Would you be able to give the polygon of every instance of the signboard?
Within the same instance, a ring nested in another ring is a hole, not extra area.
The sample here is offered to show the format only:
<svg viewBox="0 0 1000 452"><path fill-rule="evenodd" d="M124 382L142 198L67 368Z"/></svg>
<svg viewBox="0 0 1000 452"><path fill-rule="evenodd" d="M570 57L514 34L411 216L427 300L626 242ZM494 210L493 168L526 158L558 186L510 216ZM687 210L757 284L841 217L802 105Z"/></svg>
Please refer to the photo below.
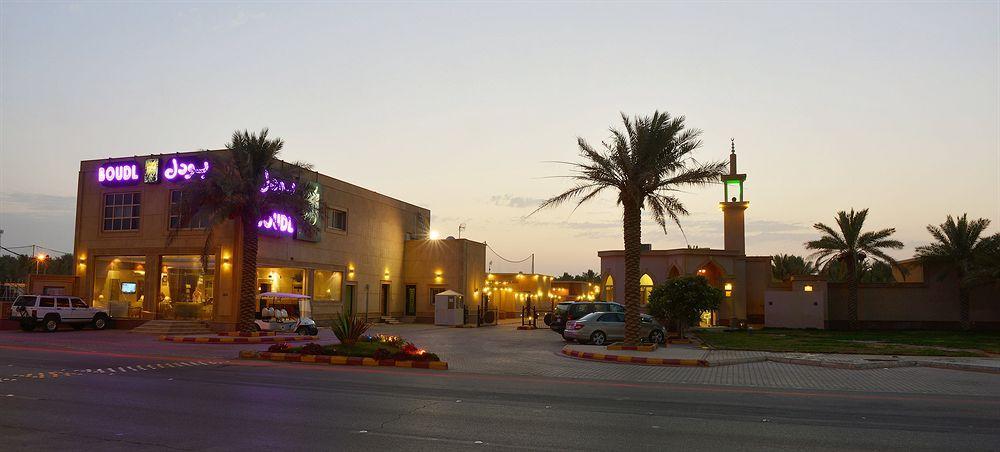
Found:
<svg viewBox="0 0 1000 452"><path fill-rule="evenodd" d="M128 161L126 162L118 162L105 164L98 167L98 180L101 185L133 185L139 183L140 175L135 161Z"/></svg>

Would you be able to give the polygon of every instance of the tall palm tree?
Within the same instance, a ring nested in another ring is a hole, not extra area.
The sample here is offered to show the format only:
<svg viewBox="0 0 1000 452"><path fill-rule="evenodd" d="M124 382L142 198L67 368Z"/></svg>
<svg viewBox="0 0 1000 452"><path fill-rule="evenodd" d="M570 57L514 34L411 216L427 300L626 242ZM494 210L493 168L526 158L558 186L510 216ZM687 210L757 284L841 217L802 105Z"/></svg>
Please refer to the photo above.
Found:
<svg viewBox="0 0 1000 452"><path fill-rule="evenodd" d="M301 163L286 164L276 160L284 144L281 138L268 139L268 129L264 129L258 134L242 131L235 131L225 153L210 156L212 170L204 180L193 180L183 188L181 198L182 228L196 218L205 223L207 232L202 256L208 256L215 227L233 220L238 228L241 246L239 252L240 265L239 308L237 328L241 331L251 331L254 325L255 304L257 281L258 222L269 217L276 212L291 218L295 228L312 232L314 222L306 221L308 215L322 215L323 210L310 203L305 189L297 189L290 183L282 189L268 189L268 180L295 181L309 166Z"/></svg>
<svg viewBox="0 0 1000 452"><path fill-rule="evenodd" d="M866 258L900 268L897 261L885 253L882 249L902 249L902 242L888 238L895 232L894 228L863 232L864 222L868 213L868 208L856 212L852 208L850 212L839 211L836 218L839 231L823 223L815 223L813 227L823 233L820 239L806 242L805 248L816 251L812 255L816 260L816 266L826 268L835 262L841 262L846 268L846 277L848 284L848 320L851 329L858 329L858 287L861 270L866 264Z"/></svg>
<svg viewBox="0 0 1000 452"><path fill-rule="evenodd" d="M816 273L816 269L814 263L805 259L801 256L786 254L779 254L772 256L771 260L772 274L772 278L778 281L783 281L792 276L812 275Z"/></svg>
<svg viewBox="0 0 1000 452"><path fill-rule="evenodd" d="M724 167L724 162L699 163L692 158L691 153L701 146L699 129L685 129L684 116L672 117L667 113L656 111L650 117L621 115L625 130L610 128L611 136L608 142L602 142L602 150L597 150L582 138L577 140L583 162L560 162L572 166L573 174L565 177L577 180L576 186L543 202L532 214L548 207L554 207L573 199L578 207L608 189L617 194L617 203L622 206L625 262L624 297L626 312L625 343L636 344L639 338L639 323L641 232L641 214L643 209L647 209L666 234L666 223L669 219L680 227L679 216L689 214L675 193L682 187L701 186L717 182Z"/></svg>
<svg viewBox="0 0 1000 452"><path fill-rule="evenodd" d="M923 262L944 264L951 270L956 272L959 279L960 320L962 328L967 330L971 327L970 318L970 287L976 282L974 278L978 273L977 264L988 258L988 254L993 250L997 235L984 237L983 233L990 223L989 219L981 218L970 221L964 213L956 219L948 215L946 221L938 226L928 225L927 229L937 242L915 248L917 255Z"/></svg>

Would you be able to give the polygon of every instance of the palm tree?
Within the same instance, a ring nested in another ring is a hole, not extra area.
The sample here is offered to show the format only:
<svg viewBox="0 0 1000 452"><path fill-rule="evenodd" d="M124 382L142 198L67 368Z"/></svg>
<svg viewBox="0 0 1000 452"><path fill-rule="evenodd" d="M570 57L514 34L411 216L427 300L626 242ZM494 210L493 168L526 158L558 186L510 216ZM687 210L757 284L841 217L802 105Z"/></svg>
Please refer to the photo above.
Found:
<svg viewBox="0 0 1000 452"><path fill-rule="evenodd" d="M657 111L650 117L629 117L622 113L624 131L612 128L609 142L602 142L602 150L595 149L582 138L577 139L583 162L560 162L572 166L574 174L565 177L578 181L576 186L543 202L532 214L545 208L557 206L568 200L575 200L578 207L608 189L617 193L617 203L622 206L625 262L624 297L626 312L625 343L636 344L639 338L639 323L641 232L641 214L643 209L647 209L666 234L666 223L668 219L680 226L679 217L689 213L674 193L681 187L706 185L718 181L724 166L724 162L699 163L690 156L701 144L698 129L685 129L683 116L673 118L666 112Z"/></svg>
<svg viewBox="0 0 1000 452"><path fill-rule="evenodd" d="M194 180L183 188L181 198L182 228L197 218L205 223L207 231L203 254L203 264L211 246L214 228L232 220L237 224L241 239L240 258L239 314L237 328L241 331L251 331L254 325L255 303L257 287L258 222L277 212L292 218L295 228L311 232L315 223L304 219L310 215L320 215L324 211L307 199L306 190L296 189L291 183L278 190L266 189L268 180L294 181L302 171L308 169L308 165L300 163L286 164L276 160L284 144L281 138L268 139L268 129L263 129L258 135L245 131L235 131L223 154L210 156L212 170L204 180Z"/></svg>
<svg viewBox="0 0 1000 452"><path fill-rule="evenodd" d="M852 208L850 212L839 211L836 219L839 231L821 223L814 224L814 228L823 233L820 239L804 243L807 249L816 250L813 254L817 266L825 269L835 262L842 262L846 267L846 277L848 284L848 321L851 329L858 329L858 286L860 278L860 270L866 266L866 258L900 268L897 261L885 253L883 249L901 249L904 245L899 241L888 238L895 232L894 228L863 232L864 222L868 213L868 208L856 212Z"/></svg>
<svg viewBox="0 0 1000 452"><path fill-rule="evenodd" d="M772 255L772 278L777 281L783 281L792 276L812 275L816 273L815 265L812 261L808 261L800 256L785 254Z"/></svg>
<svg viewBox="0 0 1000 452"><path fill-rule="evenodd" d="M989 253L994 249L997 235L985 237L981 236L990 223L990 219L983 218L969 221L965 213L956 219L948 215L946 221L938 226L928 225L927 229L937 242L915 248L917 255L923 262L944 264L956 272L959 279L960 322L963 329L967 330L971 327L970 318L970 288L975 282L975 276L979 274L977 264L987 259Z"/></svg>

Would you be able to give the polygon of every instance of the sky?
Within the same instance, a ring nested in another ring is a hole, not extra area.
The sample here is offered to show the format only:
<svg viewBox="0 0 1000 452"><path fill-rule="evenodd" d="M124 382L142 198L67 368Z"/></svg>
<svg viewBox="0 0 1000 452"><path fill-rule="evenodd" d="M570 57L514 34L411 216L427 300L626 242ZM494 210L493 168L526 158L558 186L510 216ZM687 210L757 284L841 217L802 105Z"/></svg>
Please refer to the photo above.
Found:
<svg viewBox="0 0 1000 452"><path fill-rule="evenodd" d="M726 160L733 137L746 181L748 254L807 253L801 244L818 236L811 224L833 221L837 210L870 208L868 228L894 227L907 248L890 254L903 259L931 239L925 228L962 212L992 220L991 233L1000 228L1000 9L997 2L904 3L738 2L579 2L234 3L154 2L25 3L0 1L0 227L3 247L36 244L71 252L79 160L224 147L234 130L268 128L286 141L283 159L311 162L319 172L431 209L433 228L445 235L458 235L487 243L505 258L516 260L535 253L536 271L553 274L599 268L598 250L622 248L621 213L611 193L574 211L568 206L527 216L541 200L570 187L565 166L549 162L578 160L577 136L599 145L623 113L647 115L658 109L685 116L689 127L702 130L698 161ZM665 232L649 220L644 224L643 241L657 248L722 247L722 185L687 189L679 196L691 214L681 220L687 238L674 226ZM492 257L494 271L527 270Z"/></svg>

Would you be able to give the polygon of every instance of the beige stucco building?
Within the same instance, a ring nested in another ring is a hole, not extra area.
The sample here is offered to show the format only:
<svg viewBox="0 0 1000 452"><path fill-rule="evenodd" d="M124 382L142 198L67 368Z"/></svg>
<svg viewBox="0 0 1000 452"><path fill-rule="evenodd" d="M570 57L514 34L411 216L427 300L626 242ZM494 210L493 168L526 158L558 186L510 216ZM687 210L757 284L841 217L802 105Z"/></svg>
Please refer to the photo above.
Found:
<svg viewBox="0 0 1000 452"><path fill-rule="evenodd" d="M233 221L215 227L205 268L200 259L208 231L192 221L193 228L180 229L180 188L212 171L206 151L82 161L80 166L74 251L82 297L107 310L118 320L197 319L221 329L232 328L236 321L241 239L238 226ZM430 210L318 173L311 173L297 181L299 189L313 190L328 210L317 235L305 235L279 214L260 220L257 284L259 291L289 292L313 296L318 317L348 310L374 319L383 316L430 321L432 292L450 289L468 294L467 303L475 302L484 277L485 244L466 240L430 240L428 234L431 216Z"/></svg>
<svg viewBox="0 0 1000 452"><path fill-rule="evenodd" d="M689 248L662 250L654 250L646 244L641 254L640 267L642 274L640 281L641 305L646 304L652 288L670 278L685 275L701 275L706 277L712 285L724 290L725 298L717 312L707 313L703 318L703 324L720 325L736 325L740 323L762 326L764 322L764 297L770 278L770 256L747 256L745 250L744 215L750 204L745 198L743 188L747 175L738 173L736 153L733 147L730 156L729 173L721 176L724 193L723 201L718 204L723 213L724 233L724 249ZM624 281L624 250L608 250L598 252L601 262L602 281L604 298L610 301L624 300L624 288L615 281Z"/></svg>

